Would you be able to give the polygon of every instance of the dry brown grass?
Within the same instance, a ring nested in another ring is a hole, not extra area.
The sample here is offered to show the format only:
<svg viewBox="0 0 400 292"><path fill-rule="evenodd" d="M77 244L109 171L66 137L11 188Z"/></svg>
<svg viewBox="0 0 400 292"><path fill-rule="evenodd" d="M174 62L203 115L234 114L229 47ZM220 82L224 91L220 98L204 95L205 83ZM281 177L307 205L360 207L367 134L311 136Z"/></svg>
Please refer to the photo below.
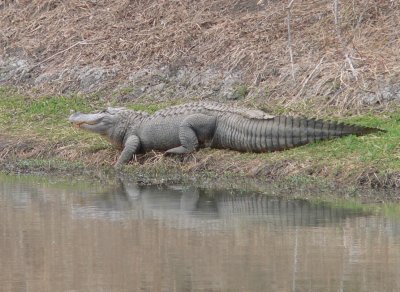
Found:
<svg viewBox="0 0 400 292"><path fill-rule="evenodd" d="M289 56L286 1L261 1L263 5L257 5L257 1L238 0L154 1L95 1L77 0L59 1L55 0L11 1L2 0L0 4L0 55L20 55L35 61L30 66L31 74L58 71L90 65L105 68L118 68L118 73L109 81L111 87L126 79L129 74L141 68L166 65L173 67L185 66L202 70L213 68L222 72L240 73L247 84L252 85L256 91L264 92L268 87L268 94L261 97L277 101L284 105L318 96L320 105L334 105L344 110L361 104L360 95L370 92L377 93L383 85L398 81L400 54L398 24L400 20L400 5L398 1L365 0L361 1L310 0L306 1L293 1L290 9L291 47L293 54L293 65ZM70 82L69 76L65 73L65 77L45 85L45 90L59 92ZM333 5L339 3L336 11Z"/></svg>

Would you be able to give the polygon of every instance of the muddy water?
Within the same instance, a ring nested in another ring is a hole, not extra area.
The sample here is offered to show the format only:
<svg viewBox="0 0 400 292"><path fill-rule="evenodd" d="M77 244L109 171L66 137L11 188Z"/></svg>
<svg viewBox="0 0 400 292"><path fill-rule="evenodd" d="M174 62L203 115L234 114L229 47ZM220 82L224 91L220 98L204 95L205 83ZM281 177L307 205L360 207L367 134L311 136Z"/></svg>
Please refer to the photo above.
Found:
<svg viewBox="0 0 400 292"><path fill-rule="evenodd" d="M175 186L165 187L139 187L127 183L112 187L71 183L63 184L42 180L0 176L0 291L400 291L400 221L348 210L313 204L303 200L287 200L248 193L237 194L226 191L202 190Z"/></svg>

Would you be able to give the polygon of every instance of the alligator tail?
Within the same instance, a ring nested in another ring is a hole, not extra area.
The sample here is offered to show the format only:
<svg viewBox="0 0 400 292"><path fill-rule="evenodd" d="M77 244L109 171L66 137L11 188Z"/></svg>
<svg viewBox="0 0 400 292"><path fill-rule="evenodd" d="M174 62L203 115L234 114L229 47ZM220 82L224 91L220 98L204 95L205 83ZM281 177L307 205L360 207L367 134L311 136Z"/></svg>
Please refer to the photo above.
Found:
<svg viewBox="0 0 400 292"><path fill-rule="evenodd" d="M223 119L218 125L213 141L212 146L216 148L227 148L240 151L261 152L277 151L287 149L321 140L331 139L348 135L363 135L371 133L384 131L376 128L366 127L329 121L293 117L279 116L269 119L250 119L236 116L235 118L231 118Z"/></svg>

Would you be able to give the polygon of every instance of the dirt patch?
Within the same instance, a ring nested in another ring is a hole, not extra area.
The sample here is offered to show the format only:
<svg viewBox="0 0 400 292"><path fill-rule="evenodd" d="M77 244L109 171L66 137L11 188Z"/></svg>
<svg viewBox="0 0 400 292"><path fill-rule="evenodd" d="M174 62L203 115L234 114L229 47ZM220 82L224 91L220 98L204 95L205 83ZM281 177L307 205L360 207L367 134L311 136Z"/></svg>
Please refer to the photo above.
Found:
<svg viewBox="0 0 400 292"><path fill-rule="evenodd" d="M289 20L285 1L230 1L226 0L174 1L101 1L73 0L65 1L37 0L33 1L0 1L0 83L10 83L35 87L45 93L86 92L131 88L130 92L123 91L123 98L132 99L145 95L160 99L183 98L247 98L265 104L268 100L286 104L314 98L324 111L327 105L340 107L343 111L400 100L398 64L400 60L398 24L400 20L400 4L396 1L382 1L370 0L341 2L335 8L334 1L295 1L291 7ZM288 21L291 28L291 41L288 45Z"/></svg>

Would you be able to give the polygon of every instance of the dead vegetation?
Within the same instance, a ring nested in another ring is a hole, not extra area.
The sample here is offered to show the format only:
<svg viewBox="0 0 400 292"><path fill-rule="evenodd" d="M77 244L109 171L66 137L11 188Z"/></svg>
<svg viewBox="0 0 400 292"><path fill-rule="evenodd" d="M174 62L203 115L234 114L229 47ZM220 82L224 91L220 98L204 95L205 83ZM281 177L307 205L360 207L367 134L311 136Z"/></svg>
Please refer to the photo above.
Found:
<svg viewBox="0 0 400 292"><path fill-rule="evenodd" d="M148 74L160 79L158 68L169 67L168 74L173 74L184 68L197 72L218 72L211 77L223 83L227 76L234 75L238 77L236 81L249 87L251 99L264 104L266 99L285 106L310 99L315 100L322 110L327 106L333 106L343 111L360 107L364 104L378 104L400 99L400 87L398 88L400 52L399 40L400 2L374 0L352 1L325 0L319 1L290 1L290 8L287 1L257 0L140 1L48 0L2 0L0 4L0 63L15 58L26 61L22 71L3 82L19 84L30 84L46 92L64 92L84 87L91 90L102 88L114 88L122 84L138 82L131 74L150 67ZM91 75L93 68L101 68L100 75L87 82L77 79L77 75ZM185 80L185 85L190 86L192 80ZM206 96L199 89L197 96ZM91 81L98 85L91 88ZM215 97L219 98L217 87Z"/></svg>

